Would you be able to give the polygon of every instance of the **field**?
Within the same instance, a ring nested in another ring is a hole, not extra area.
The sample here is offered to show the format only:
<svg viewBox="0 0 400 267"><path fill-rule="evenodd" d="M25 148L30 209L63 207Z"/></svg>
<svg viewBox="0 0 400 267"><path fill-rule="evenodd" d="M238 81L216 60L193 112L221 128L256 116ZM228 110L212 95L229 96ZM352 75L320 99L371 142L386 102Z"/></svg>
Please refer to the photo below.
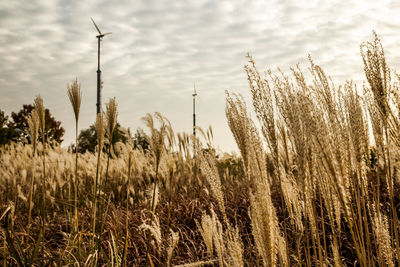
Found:
<svg viewBox="0 0 400 267"><path fill-rule="evenodd" d="M260 73L251 57L246 68L254 111L258 121L254 123L242 96L226 92L226 118L240 152L240 156L229 154L217 155L213 146L212 129L198 129L196 140L192 135L174 132L168 120L158 113L143 118L149 134L150 150L134 149L131 142L115 144L114 149L108 149L108 136L112 136L117 120L117 104L111 99L103 114L96 119L97 149L95 153L74 153L37 137L44 127L44 106L40 97L35 98L35 110L29 119L32 140L31 144L9 144L0 149L0 261L3 265L40 266L266 266L398 266L400 262L400 178L399 174L400 162L400 77L388 68L380 39L374 34L374 40L361 44L361 53L367 83L360 89L351 81L336 87L311 57L306 75L298 66L288 74L267 71ZM79 85L76 81L67 88L78 126L80 99Z"/></svg>

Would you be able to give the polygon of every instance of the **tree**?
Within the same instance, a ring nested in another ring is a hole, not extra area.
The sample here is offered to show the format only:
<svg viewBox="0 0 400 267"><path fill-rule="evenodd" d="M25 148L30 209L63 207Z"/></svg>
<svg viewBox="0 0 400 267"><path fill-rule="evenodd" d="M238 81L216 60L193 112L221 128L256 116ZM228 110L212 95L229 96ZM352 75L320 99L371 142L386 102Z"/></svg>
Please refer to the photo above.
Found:
<svg viewBox="0 0 400 267"><path fill-rule="evenodd" d="M5 125L6 127L6 125L8 121L8 117L9 116L5 115L4 111L0 110L0 129L2 129Z"/></svg>
<svg viewBox="0 0 400 267"><path fill-rule="evenodd" d="M126 144L130 138L133 142L133 149L142 149L145 151L149 149L149 144L148 139L146 133L142 129L138 128L132 138L129 128L127 130L118 123L117 124L113 134L112 143L113 147L116 143L121 142ZM78 138L79 146L78 153L84 153L87 151L94 153L95 152L95 148L97 144L96 131L94 125L92 125L88 128L81 131ZM71 151L75 151L74 145L70 146ZM109 148L106 142L104 150Z"/></svg>
<svg viewBox="0 0 400 267"><path fill-rule="evenodd" d="M15 141L25 142L26 139L30 143L29 136L29 127L27 121L28 117L34 108L34 106L30 104L24 104L21 110L17 113L12 112L11 117L12 121L8 123L8 126L14 129L17 133L17 137ZM49 109L45 109L45 120L46 138L49 143L55 142L60 143L64 140L62 138L65 132L64 127L61 127L61 122L56 120L50 113ZM39 140L41 140L41 133L39 133Z"/></svg>
<svg viewBox="0 0 400 267"><path fill-rule="evenodd" d="M140 128L139 127L136 131L136 132L133 137L133 148L136 149L140 149L140 147L143 151L147 151L149 149L150 145L148 141L148 137L144 131Z"/></svg>
<svg viewBox="0 0 400 267"><path fill-rule="evenodd" d="M88 128L81 131L78 138L79 145L78 152L80 153L84 153L88 151L93 153L97 144L97 140L95 127L96 126L92 125ZM119 142L126 143L130 137L130 133L118 123L117 123L114 131L113 132L113 136L111 141L111 145L114 146L114 145ZM108 152L108 148L109 144L107 142L104 146L103 150Z"/></svg>
<svg viewBox="0 0 400 267"><path fill-rule="evenodd" d="M81 131L78 138L79 147L78 151L79 153L83 153L87 151L94 153L97 142L96 133L94 125L91 125L89 128L82 130Z"/></svg>
<svg viewBox="0 0 400 267"><path fill-rule="evenodd" d="M10 127L7 126L9 121L9 117L1 110L0 111L0 145L4 145L9 143L16 138L17 134L14 130L14 128Z"/></svg>

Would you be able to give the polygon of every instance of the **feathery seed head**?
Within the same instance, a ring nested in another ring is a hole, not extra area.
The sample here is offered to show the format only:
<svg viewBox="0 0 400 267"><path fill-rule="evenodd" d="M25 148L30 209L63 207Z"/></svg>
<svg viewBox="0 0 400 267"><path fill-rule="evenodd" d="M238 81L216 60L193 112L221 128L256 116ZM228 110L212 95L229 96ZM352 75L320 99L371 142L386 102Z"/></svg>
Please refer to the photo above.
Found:
<svg viewBox="0 0 400 267"><path fill-rule="evenodd" d="M34 102L34 106L36 111L39 118L39 124L42 134L46 133L45 132L45 108L43 102L43 100L39 94L35 99Z"/></svg>
<svg viewBox="0 0 400 267"><path fill-rule="evenodd" d="M106 115L105 113L106 119L106 128L107 134L111 143L113 133L115 129L117 121L117 114L118 116L117 108L117 104L115 98L115 96L113 99L112 97L106 105Z"/></svg>
<svg viewBox="0 0 400 267"><path fill-rule="evenodd" d="M38 135L39 125L39 116L36 110L37 109L33 109L30 115L27 120L29 128L31 139L32 144L33 148L33 153L34 155L36 150L37 144Z"/></svg>
<svg viewBox="0 0 400 267"><path fill-rule="evenodd" d="M165 149L165 148L164 144L169 125L165 123L165 119L159 112L155 113L155 117L159 120L161 125L160 129L156 129L154 125L154 120L152 115L148 113L147 115L142 118L143 121L150 130L151 131L151 135L148 140L153 153L156 160L156 165L160 164L161 157Z"/></svg>
<svg viewBox="0 0 400 267"><path fill-rule="evenodd" d="M72 83L73 84L67 84L67 93L74 111L76 122L78 121L79 117L80 106L81 104L82 93L80 89L81 86L80 83L79 84L76 78Z"/></svg>
<svg viewBox="0 0 400 267"><path fill-rule="evenodd" d="M384 52L381 42L375 31L373 33L374 37L374 41L370 42L362 43L360 47L362 57L364 65L364 71L372 92L377 105L381 113L383 119L386 120L389 112L388 96L390 89L390 70L386 63Z"/></svg>

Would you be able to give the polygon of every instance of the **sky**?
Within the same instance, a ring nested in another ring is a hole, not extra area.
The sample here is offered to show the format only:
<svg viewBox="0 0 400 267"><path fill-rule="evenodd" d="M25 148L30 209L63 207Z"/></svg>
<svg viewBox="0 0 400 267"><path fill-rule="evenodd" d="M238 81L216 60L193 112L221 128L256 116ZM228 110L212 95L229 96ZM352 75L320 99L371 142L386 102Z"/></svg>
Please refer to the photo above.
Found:
<svg viewBox="0 0 400 267"><path fill-rule="evenodd" d="M198 93L196 101L197 125L205 129L211 124L214 134L214 144L221 151L233 151L237 149L225 117L225 90L243 94L250 110L252 105L244 67L247 63L246 54L252 54L260 71L279 68L286 70L299 63L306 71L308 54L338 84L354 79L360 86L365 79L360 52L360 43L372 40L372 30L376 31L381 38L389 66L395 70L400 68L400 29L400 1L293 1L283 0L271 1L239 0L222 1L199 0L193 1L118 0L79 1L63 0L39 0L0 1L0 107L8 116L13 111L19 111L23 104L32 103L36 95L41 94L45 105L66 130L63 144L67 146L74 141L75 127L73 111L67 95L67 84L78 78L83 94L79 125L80 129L86 128L94 122L96 114L97 33L90 19L92 17L103 32L113 32L104 38L102 49L103 106L112 97L116 98L118 105L118 119L121 125L133 129L145 127L140 119L147 113L160 112L170 120L175 132L192 132L192 95L194 82Z"/></svg>

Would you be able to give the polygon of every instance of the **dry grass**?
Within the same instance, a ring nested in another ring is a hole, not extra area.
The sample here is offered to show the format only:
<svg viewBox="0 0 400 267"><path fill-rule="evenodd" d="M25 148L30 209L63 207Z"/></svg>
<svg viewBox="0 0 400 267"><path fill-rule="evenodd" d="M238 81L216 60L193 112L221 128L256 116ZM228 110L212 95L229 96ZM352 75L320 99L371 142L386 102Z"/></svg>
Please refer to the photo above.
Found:
<svg viewBox="0 0 400 267"><path fill-rule="evenodd" d="M131 143L114 145L118 154L102 153L105 137L111 137L117 120L117 106L114 98L110 100L105 115L99 113L96 123L98 152L75 155L59 147L47 148L45 138L37 145L38 129L44 132L43 100L39 97L35 99L35 110L29 121L32 145L12 144L0 149L0 218L1 262L5 265L45 265L194 266L398 266L400 262L399 214L400 210L399 166L400 146L400 98L398 94L400 80L387 66L380 40L374 33L374 41L361 44L361 51L368 83L363 87L363 94L351 81L336 87L319 66L310 59L308 80L300 67L292 68L290 75L271 71L260 74L253 59L249 55L249 65L245 67L260 131L250 117L246 104L240 95L226 93L226 116L241 155L217 155L213 149L212 130L201 131L205 144L184 133L175 134L168 120L158 113L146 115L143 119L149 131L150 151L133 150ZM81 93L76 79L68 90L77 123ZM74 202L70 200L74 190ZM75 178L71 187L71 176Z"/></svg>

